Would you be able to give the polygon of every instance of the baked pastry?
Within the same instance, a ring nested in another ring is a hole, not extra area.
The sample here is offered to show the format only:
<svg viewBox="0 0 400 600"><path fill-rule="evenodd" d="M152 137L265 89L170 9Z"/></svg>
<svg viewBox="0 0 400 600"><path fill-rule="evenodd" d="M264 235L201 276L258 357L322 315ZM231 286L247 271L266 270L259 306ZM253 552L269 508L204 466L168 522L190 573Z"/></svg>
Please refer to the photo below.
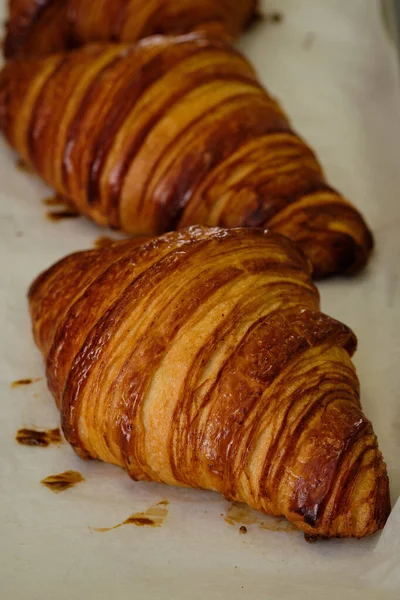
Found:
<svg viewBox="0 0 400 600"><path fill-rule="evenodd" d="M99 223L137 235L153 235L195 224L226 227L246 226L269 227L295 240L312 262L315 276L320 277L340 272L355 272L365 264L372 247L372 236L358 211L327 183L315 155L292 129L280 106L263 88L251 66L241 54L225 42L196 35L175 38L155 36L132 46L88 46L74 52L40 59L11 61L0 73L0 128L25 162L62 196L68 198L82 212Z"/></svg>
<svg viewBox="0 0 400 600"><path fill-rule="evenodd" d="M257 13L257 0L53 0L9 0L9 18L4 48L6 58L38 56L70 49L94 42L132 42L156 34L179 35L199 31L218 37L235 37L250 23Z"/></svg>
<svg viewBox="0 0 400 600"><path fill-rule="evenodd" d="M124 467L133 479L215 490L230 499L244 502L265 513L284 516L310 537L363 536L382 528L390 511L387 473L372 427L360 408L358 379L350 358L356 347L356 338L350 329L320 312L318 291L310 281L310 265L289 240L279 235L249 228L224 229L192 227L147 241L129 240L100 249L77 253L65 258L37 278L28 293L34 336L46 362L48 383L58 405L65 437L81 457L99 459Z"/></svg>

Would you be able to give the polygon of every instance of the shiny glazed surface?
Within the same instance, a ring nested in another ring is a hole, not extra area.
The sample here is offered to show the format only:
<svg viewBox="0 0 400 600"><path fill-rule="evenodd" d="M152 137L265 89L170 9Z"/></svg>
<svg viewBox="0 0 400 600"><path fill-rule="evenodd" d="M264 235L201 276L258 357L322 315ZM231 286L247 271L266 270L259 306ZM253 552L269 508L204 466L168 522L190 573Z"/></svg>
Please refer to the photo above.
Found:
<svg viewBox="0 0 400 600"><path fill-rule="evenodd" d="M195 31L199 31L219 37L234 37L251 22L257 11L257 0L60 0L9 0L9 16L4 51L7 58L22 56L33 57L70 49L92 42L133 42L145 37L156 34L180 35Z"/></svg>
<svg viewBox="0 0 400 600"><path fill-rule="evenodd" d="M228 227L248 226L267 227L295 240L312 262L315 277L355 272L364 266L372 249L372 236L359 212L327 183L315 155L291 128L289 121L275 100L264 90L247 60L226 42L193 34L176 38L158 36L146 39L133 46L89 46L68 54L55 55L45 59L19 60L8 64L0 74L0 128L25 161L63 197L70 199L80 211L99 223L134 234L152 235L194 224Z"/></svg>
<svg viewBox="0 0 400 600"><path fill-rule="evenodd" d="M104 460L124 467L133 479L215 490L229 498L269 514L282 515L311 537L364 536L382 528L390 510L386 469L370 422L363 415L359 399L359 385L351 357L357 341L350 329L320 312L318 292L310 280L310 265L289 241L277 234L251 229L225 229L193 227L144 242L129 240L99 249L71 254L38 277L32 285L29 296L34 336L46 362L48 383L60 410L64 435L80 456Z"/></svg>

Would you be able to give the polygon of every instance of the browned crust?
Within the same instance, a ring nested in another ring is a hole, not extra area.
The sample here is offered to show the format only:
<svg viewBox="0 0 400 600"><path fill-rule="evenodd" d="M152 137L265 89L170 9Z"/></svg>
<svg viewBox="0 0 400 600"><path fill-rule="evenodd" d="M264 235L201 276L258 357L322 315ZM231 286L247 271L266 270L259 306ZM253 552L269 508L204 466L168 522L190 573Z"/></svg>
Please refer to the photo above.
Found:
<svg viewBox="0 0 400 600"><path fill-rule="evenodd" d="M81 457L101 459L124 467L132 478L215 490L264 512L284 516L311 537L361 537L382 528L390 511L387 473L371 424L360 407L358 380L350 358L356 347L356 339L351 329L320 312L318 291L310 281L310 265L287 238L255 229L210 229L193 227L144 242L128 241L66 257L35 280L29 294L34 336L45 357L49 384L60 410L64 435Z"/></svg>
<svg viewBox="0 0 400 600"><path fill-rule="evenodd" d="M362 216L342 195L329 185L314 153L294 131L279 105L262 87L251 65L225 41L197 34L178 37L152 36L132 46L94 45L69 53L38 60L21 60L8 64L0 74L0 126L11 143L28 163L63 197L69 197L79 210L101 224L135 234L153 235L195 224L226 227L258 226L274 230L296 241L313 264L315 278L340 273L356 273L366 264L373 247L372 235Z"/></svg>
<svg viewBox="0 0 400 600"><path fill-rule="evenodd" d="M10 59L23 53L24 44L27 36L36 23L40 18L43 12L52 4L54 4L55 0L9 0L9 19L6 25L6 35L3 48L5 57Z"/></svg>
<svg viewBox="0 0 400 600"><path fill-rule="evenodd" d="M179 35L196 31L203 31L215 36L228 38L239 35L240 31L250 26L258 12L258 0L197 0L180 13L179 8L181 0L98 0L91 6L83 0L9 0L9 19L6 25L6 36L4 46L4 56L9 59L24 56L28 57L43 55L50 52L68 50L94 41L113 42L125 41L130 42L155 34ZM126 20L130 12L135 10L146 19L142 31L138 35L138 24L134 22L131 33L126 26ZM106 23L96 23L98 16L97 9ZM145 5L151 2L154 5L149 15Z"/></svg>

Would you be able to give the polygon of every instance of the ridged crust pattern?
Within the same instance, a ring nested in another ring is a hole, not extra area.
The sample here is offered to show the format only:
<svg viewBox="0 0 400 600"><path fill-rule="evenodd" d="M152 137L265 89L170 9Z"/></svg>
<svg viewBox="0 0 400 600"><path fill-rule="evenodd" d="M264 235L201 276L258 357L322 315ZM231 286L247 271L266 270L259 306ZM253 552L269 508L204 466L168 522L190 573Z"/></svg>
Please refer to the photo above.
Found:
<svg viewBox="0 0 400 600"><path fill-rule="evenodd" d="M214 490L268 514L283 515L311 537L363 536L382 528L390 511L387 473L372 427L361 410L356 372L350 358L357 344L351 329L319 312L319 295L310 278L310 265L290 241L280 235L248 228L226 230L192 227L148 240L129 240L101 249L77 253L67 257L39 276L32 286L29 295L34 337L46 361L48 382L61 413L62 425L67 439L81 457L101 459L124 467L132 478Z"/></svg>
<svg viewBox="0 0 400 600"><path fill-rule="evenodd" d="M257 13L257 0L9 0L9 18L4 48L6 58L42 56L47 54L75 48L93 42L133 42L155 34L179 35L199 31L217 37L225 38L236 37L251 21Z"/></svg>
<svg viewBox="0 0 400 600"><path fill-rule="evenodd" d="M195 224L226 227L252 226L269 228L288 236L299 244L313 264L315 278L342 272L351 273L363 267L372 249L372 237L360 213L326 182L321 168L313 152L292 129L280 106L262 87L253 69L243 56L224 41L192 34L174 38L159 36L148 38L133 46L88 46L74 52L41 59L12 61L0 72L0 126L13 147L62 196L69 198L82 212L99 223L134 234L153 235Z"/></svg>

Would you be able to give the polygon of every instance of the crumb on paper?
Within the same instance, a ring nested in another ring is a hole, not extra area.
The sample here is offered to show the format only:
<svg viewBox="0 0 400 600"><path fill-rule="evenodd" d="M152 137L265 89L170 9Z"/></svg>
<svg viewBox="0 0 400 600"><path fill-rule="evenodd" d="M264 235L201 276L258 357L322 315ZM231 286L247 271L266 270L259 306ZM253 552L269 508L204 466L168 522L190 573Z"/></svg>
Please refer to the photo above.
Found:
<svg viewBox="0 0 400 600"><path fill-rule="evenodd" d="M43 431L26 428L18 429L16 436L16 440L20 445L42 447L47 447L50 445L58 445L62 442L62 438L60 429L58 428Z"/></svg>
<svg viewBox="0 0 400 600"><path fill-rule="evenodd" d="M242 534L247 534L247 528L243 525L239 528L239 532Z"/></svg>
<svg viewBox="0 0 400 600"><path fill-rule="evenodd" d="M70 199L56 193L55 195L42 199L42 203L47 206L52 207L59 207L59 210L52 210L47 212L46 215L47 219L51 221L56 222L66 219L77 218L81 216L75 205L70 201Z"/></svg>
<svg viewBox="0 0 400 600"><path fill-rule="evenodd" d="M42 480L41 483L43 485L52 491L52 492L57 493L64 491L72 487L78 483L84 481L83 476L79 472L70 470L56 475L51 475Z"/></svg>
<svg viewBox="0 0 400 600"><path fill-rule="evenodd" d="M271 11L268 13L264 13L257 7L248 22L245 27L246 30L250 30L254 27L260 22L264 22L268 24L279 24L283 22L284 16L282 12L275 11Z"/></svg>
<svg viewBox="0 0 400 600"><path fill-rule="evenodd" d="M29 384L35 383L41 380L43 378L39 377L35 377L37 378L23 378L12 382L11 387L14 388L22 386L31 385Z"/></svg>
<svg viewBox="0 0 400 600"><path fill-rule="evenodd" d="M70 203L65 199L57 194L55 194L55 195L43 198L42 203L47 206L70 206Z"/></svg>
<svg viewBox="0 0 400 600"><path fill-rule="evenodd" d="M168 510L165 508L161 508L161 506L165 506L170 503L166 500L164 500L152 506L144 512L138 512L131 515L122 522L114 526L105 528L96 528L90 527L90 530L102 533L111 531L119 528L125 525L134 525L140 527L161 527L165 519L168 514Z"/></svg>
<svg viewBox="0 0 400 600"><path fill-rule="evenodd" d="M73 209L65 209L67 210L59 211L48 211L46 214L47 219L53 222L58 222L62 220L74 218L77 218L81 216L80 213Z"/></svg>
<svg viewBox="0 0 400 600"><path fill-rule="evenodd" d="M267 23L276 24L282 23L284 19L284 17L283 13L276 11L272 11L272 12L265 14L263 18Z"/></svg>

